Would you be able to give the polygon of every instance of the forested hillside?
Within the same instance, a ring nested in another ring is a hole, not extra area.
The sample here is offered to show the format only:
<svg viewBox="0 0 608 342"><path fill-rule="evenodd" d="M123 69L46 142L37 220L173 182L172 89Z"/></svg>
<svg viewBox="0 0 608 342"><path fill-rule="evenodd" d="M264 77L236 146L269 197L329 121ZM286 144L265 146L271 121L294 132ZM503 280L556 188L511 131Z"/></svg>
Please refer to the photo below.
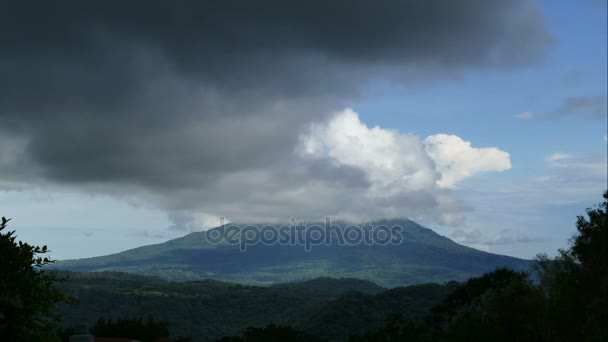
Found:
<svg viewBox="0 0 608 342"><path fill-rule="evenodd" d="M164 279L181 281L205 279L211 279L257 285L261 285L308 280L320 277L355 278L369 280L382 286L389 287L428 283L443 283L453 280L460 281L503 267L519 270L528 270L532 261L484 252L460 245L410 220L375 221L372 226L402 227L398 235L399 243L382 245L361 243L355 244L341 244L334 238L329 245L324 243L312 245L309 251L301 244L259 243L246 245L246 251L242 251L238 243L240 236L233 237L237 244L209 242L205 234L224 233L227 227L218 227L212 232L198 232L160 244L146 246L107 256L58 262L55 266L65 270L80 271L116 271L160 277ZM345 229L346 225L341 223L340 228ZM252 227L245 225L237 225L241 227ZM285 227L289 225L273 225Z"/></svg>
<svg viewBox="0 0 608 342"><path fill-rule="evenodd" d="M168 322L171 333L176 336L191 336L194 341L213 340L226 335L236 334L249 326L265 326L269 324L289 325L324 338L346 339L354 332L362 332L381 327L390 314L397 313L416 319L422 318L427 311L455 287L454 283L447 286L434 284L405 287L387 290L368 281L353 279L319 278L304 282L280 284L265 287L243 285L210 280L185 282L168 282L160 279L121 273L69 273L70 282L61 285L61 289L80 300L79 308L65 306L62 311L65 327L84 322L92 323L101 318L131 318L146 317L152 313L156 319Z"/></svg>

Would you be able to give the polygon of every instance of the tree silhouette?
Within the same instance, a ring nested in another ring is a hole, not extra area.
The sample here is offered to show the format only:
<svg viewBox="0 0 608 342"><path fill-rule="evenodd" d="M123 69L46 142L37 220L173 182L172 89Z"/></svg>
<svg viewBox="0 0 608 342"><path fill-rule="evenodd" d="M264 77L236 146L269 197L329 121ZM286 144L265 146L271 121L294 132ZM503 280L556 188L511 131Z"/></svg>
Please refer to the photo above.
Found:
<svg viewBox="0 0 608 342"><path fill-rule="evenodd" d="M603 195L604 201L595 207L586 210L586 216L578 216L576 224L577 231L571 239L571 247L567 250L560 250L558 257L552 259L544 255L538 255L536 269L543 290L547 298L547 308L543 325L545 336L551 341L603 341L608 340L608 328L605 323L608 318L608 190Z"/></svg>
<svg viewBox="0 0 608 342"><path fill-rule="evenodd" d="M49 252L47 246L35 246L16 240L15 231L5 231L7 224L10 220L2 217L0 224L0 341L18 342L23 341L55 341L60 340L55 331L60 321L56 305L62 302L74 304L75 300L67 296L54 286L56 282L63 280L56 272L42 269L54 261L49 258L40 256Z"/></svg>
<svg viewBox="0 0 608 342"><path fill-rule="evenodd" d="M216 340L219 342L294 342L311 342L320 341L319 339L309 334L295 330L292 327L284 325L277 325L271 324L263 328L253 327L248 327L242 334L242 336L229 336Z"/></svg>
<svg viewBox="0 0 608 342"><path fill-rule="evenodd" d="M169 336L168 322L156 320L150 315L146 321L145 321L140 318L130 319L119 319L115 321L111 319L107 320L103 318L99 318L91 328L91 333L96 336L103 337L129 338L145 342L153 342L160 338Z"/></svg>

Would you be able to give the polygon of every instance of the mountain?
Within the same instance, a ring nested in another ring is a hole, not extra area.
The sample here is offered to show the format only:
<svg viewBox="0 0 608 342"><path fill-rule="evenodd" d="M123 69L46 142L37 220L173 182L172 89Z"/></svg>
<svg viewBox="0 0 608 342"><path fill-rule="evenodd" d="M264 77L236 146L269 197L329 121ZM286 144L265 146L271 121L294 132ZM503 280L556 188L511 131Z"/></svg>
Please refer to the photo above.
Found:
<svg viewBox="0 0 608 342"><path fill-rule="evenodd" d="M106 256L58 262L54 267L72 271L117 271L158 277L168 280L184 281L189 280L212 279L255 285L265 285L286 282L300 281L321 277L355 278L369 280L385 287L391 287L427 283L444 283L451 280L462 281L502 266L517 270L528 269L532 261L484 252L460 245L409 219L375 221L371 226L401 227L400 231L391 231L394 243L382 244L359 243L355 244L341 244L333 238L330 244L312 245L309 252L300 244L246 244L246 251L241 251L239 244L231 244L247 234L243 232L234 234L232 241L211 242L208 237L228 233L235 225L219 227L207 232L197 232L160 244L145 246ZM338 232L345 233L350 228L345 224L336 224ZM288 230L282 237L294 238L298 234ZM369 227L361 227L361 231L369 230ZM250 243L255 241L243 239Z"/></svg>
<svg viewBox="0 0 608 342"><path fill-rule="evenodd" d="M84 322L92 324L100 318L113 319L145 318L152 314L156 319L168 322L171 336L191 336L193 341L213 341L223 336L236 335L249 326L262 327L272 324L289 325L299 330L309 332L315 336L333 341L345 341L351 334L364 332L383 326L390 314L399 314L414 320L421 319L430 308L438 303L458 285L451 283L446 285L430 284L396 288L388 290L368 281L353 279L318 278L302 282L277 284L269 286L251 286L212 280L169 282L159 278L112 272L69 273L70 281L58 284L66 293L77 298L81 304L75 307L61 306L61 312L65 328Z"/></svg>

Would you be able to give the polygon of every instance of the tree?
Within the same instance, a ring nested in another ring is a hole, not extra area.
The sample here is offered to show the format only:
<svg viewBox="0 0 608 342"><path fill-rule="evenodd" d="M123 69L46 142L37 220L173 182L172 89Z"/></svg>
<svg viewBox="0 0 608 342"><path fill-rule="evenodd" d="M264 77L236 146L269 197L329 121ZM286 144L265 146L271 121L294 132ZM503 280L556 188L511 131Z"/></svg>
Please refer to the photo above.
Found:
<svg viewBox="0 0 608 342"><path fill-rule="evenodd" d="M432 309L431 315L427 318L427 322L438 331L443 338L452 341L540 341L539 323L543 308L543 297L541 292L530 280L527 273L502 268L469 280L446 297L443 302Z"/></svg>
<svg viewBox="0 0 608 342"><path fill-rule="evenodd" d="M58 341L59 339L55 331L60 320L57 310L58 303L74 303L75 300L67 296L54 286L56 282L64 280L56 272L43 269L44 266L54 262L50 258L40 256L49 252L47 246L35 246L16 240L15 231L4 232L10 219L3 217L0 223L0 341L10 341L14 342L27 341Z"/></svg>
<svg viewBox="0 0 608 342"><path fill-rule="evenodd" d="M547 308L543 326L546 339L554 341L603 341L608 340L608 329L605 323L608 319L608 190L603 195L604 201L593 208L587 208L586 216L578 216L576 223L577 231L570 240L570 248L566 250L560 250L558 257L552 259L540 254L537 258L536 272L540 281L541 287L547 299Z"/></svg>
<svg viewBox="0 0 608 342"><path fill-rule="evenodd" d="M295 330L291 327L286 325L277 325L271 324L263 328L253 327L249 327L242 333L242 337L236 336L231 336L223 337L216 341L221 342L271 342L275 341L280 342L309 342L320 341L319 339L309 334Z"/></svg>
<svg viewBox="0 0 608 342"><path fill-rule="evenodd" d="M586 209L587 217L581 216L577 216L577 232L573 237L570 253L577 262L591 277L598 279L601 275L605 275L608 271L608 190L603 194L604 201L595 207Z"/></svg>
<svg viewBox="0 0 608 342"><path fill-rule="evenodd" d="M103 318L98 319L91 329L91 333L96 336L105 337L128 338L146 342L153 342L160 338L169 336L168 323L164 321L157 321L151 316L149 316L146 322L140 318L130 319L119 319L115 321L111 319L107 320Z"/></svg>

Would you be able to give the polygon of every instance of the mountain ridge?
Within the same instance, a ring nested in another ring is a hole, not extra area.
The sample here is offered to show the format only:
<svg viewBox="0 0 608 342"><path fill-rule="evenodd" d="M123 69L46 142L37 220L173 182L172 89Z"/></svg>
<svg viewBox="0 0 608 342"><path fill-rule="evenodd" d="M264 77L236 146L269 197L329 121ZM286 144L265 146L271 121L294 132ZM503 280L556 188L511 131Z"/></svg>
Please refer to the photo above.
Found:
<svg viewBox="0 0 608 342"><path fill-rule="evenodd" d="M213 279L255 285L268 285L285 282L300 281L321 277L333 277L366 279L385 287L392 287L433 282L442 283L452 280L461 281L499 267L506 267L518 270L528 269L532 261L484 252L459 244L406 218L372 222L374 227L382 225L389 227L397 226L403 229L396 234L402 241L398 244L367 244L341 245L336 243L312 245L309 252L302 245L280 244L247 244L247 251L241 251L238 244L231 244L224 241L213 244L204 238L211 231L226 233L228 225L217 227L207 232L196 232L159 244L143 246L118 253L98 257L61 261L56 264L57 268L74 271L118 271L160 277L169 280L186 280ZM348 227L343 223L334 223L342 232ZM259 229L264 225L254 225ZM239 232L236 237L242 238Z"/></svg>

